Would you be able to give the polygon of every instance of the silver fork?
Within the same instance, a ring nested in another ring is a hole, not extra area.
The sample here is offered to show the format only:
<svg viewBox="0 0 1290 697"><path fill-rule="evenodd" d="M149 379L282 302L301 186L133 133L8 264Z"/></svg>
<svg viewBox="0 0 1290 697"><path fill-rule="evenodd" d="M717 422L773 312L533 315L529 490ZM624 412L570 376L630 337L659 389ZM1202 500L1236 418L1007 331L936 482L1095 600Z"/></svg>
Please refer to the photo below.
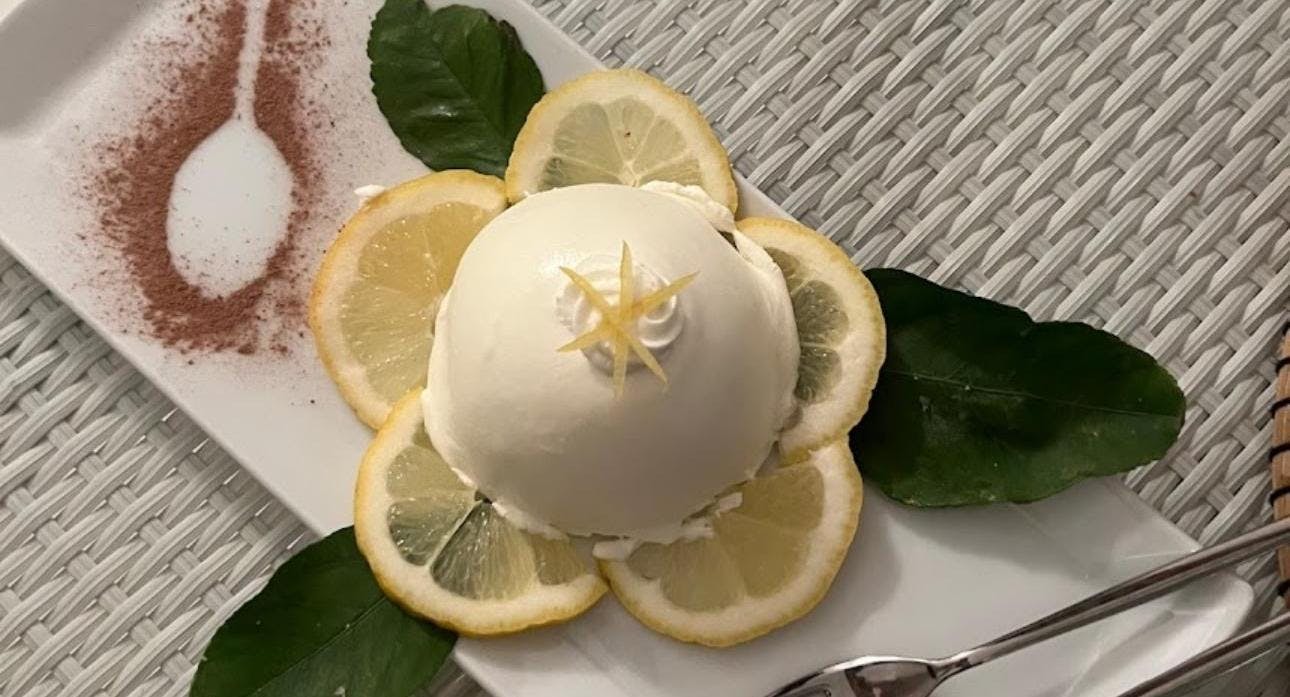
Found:
<svg viewBox="0 0 1290 697"><path fill-rule="evenodd" d="M1235 563L1273 549L1290 540L1290 518L1266 526L1223 543L1190 554L1128 580L981 646L941 659L921 659L891 656L863 657L829 666L780 688L767 697L928 697L943 681L962 672L1084 626L1162 596L1191 581L1213 573ZM1290 613L1286 613L1208 650L1120 696L1125 697L1161 697L1243 663L1290 637Z"/></svg>

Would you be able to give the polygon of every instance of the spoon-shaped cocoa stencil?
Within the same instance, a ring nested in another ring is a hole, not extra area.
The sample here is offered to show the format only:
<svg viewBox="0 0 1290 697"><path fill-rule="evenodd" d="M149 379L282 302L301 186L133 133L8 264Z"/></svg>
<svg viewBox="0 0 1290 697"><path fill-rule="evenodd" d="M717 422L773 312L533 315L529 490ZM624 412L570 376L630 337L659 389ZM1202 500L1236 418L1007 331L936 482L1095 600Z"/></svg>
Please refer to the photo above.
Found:
<svg viewBox="0 0 1290 697"><path fill-rule="evenodd" d="M228 296L259 278L287 230L292 204L292 170L274 142L255 120L256 76L264 46L266 3L248 3L245 37L240 56L234 113L231 118L195 147L176 174L167 219L168 244L177 272L204 295L213 298Z"/></svg>
<svg viewBox="0 0 1290 697"><path fill-rule="evenodd" d="M320 0L213 0L187 9L169 31L132 45L134 67L122 89L129 110L125 119L105 119L108 130L88 143L84 191L97 216L94 239L116 253L102 258L122 264L129 287L103 286L116 300L124 326L180 351L288 354L293 343L303 338L307 254L300 247L304 235L333 226L318 224L327 178L318 160L317 138L325 138L334 120L310 90L321 89L310 82L331 42ZM111 102L103 110L113 116Z"/></svg>

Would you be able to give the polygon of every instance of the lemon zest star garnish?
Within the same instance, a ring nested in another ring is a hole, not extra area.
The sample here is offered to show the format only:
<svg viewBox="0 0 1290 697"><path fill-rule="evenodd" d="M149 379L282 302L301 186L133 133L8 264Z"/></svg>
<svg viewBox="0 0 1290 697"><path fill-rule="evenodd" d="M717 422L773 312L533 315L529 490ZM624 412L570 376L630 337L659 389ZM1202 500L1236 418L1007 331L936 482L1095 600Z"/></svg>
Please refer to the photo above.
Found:
<svg viewBox="0 0 1290 697"><path fill-rule="evenodd" d="M620 260L619 279L620 287L619 292L618 317L618 326L621 332L627 333L632 326L631 307L634 301L634 276L630 249L624 240ZM613 381L617 395L621 396L625 385L627 362L626 345L615 341L614 348L614 362ZM647 350L641 357L644 361L644 355L649 355ZM665 375L660 377L666 383Z"/></svg>
<svg viewBox="0 0 1290 697"><path fill-rule="evenodd" d="M635 280L630 248L624 242L619 272L619 299L617 305L612 304L590 281L569 267L561 267L561 271L579 288L602 317L598 325L557 349L560 353L585 349L602 342L609 342L613 359L613 378L615 394L621 396L624 390L629 349L665 385L669 382L665 371L652 353L641 342L635 333L636 321L676 295L693 281L698 272L689 274L640 298L636 298Z"/></svg>

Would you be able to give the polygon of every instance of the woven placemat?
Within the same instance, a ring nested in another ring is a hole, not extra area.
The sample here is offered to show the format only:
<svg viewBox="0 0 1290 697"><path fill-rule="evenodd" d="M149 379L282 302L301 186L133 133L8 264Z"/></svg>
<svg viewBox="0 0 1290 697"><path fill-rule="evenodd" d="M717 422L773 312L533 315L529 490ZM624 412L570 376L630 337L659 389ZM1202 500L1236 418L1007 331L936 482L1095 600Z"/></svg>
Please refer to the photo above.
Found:
<svg viewBox="0 0 1290 697"><path fill-rule="evenodd" d="M184 694L195 662L218 623L263 584L264 576L303 536L305 529L225 454L207 443L205 435L7 254L0 254L0 694L8 696L67 695Z"/></svg>
<svg viewBox="0 0 1290 697"><path fill-rule="evenodd" d="M896 266L1023 307L1041 319L1080 319L1114 331L1155 355L1180 379L1190 404L1184 436L1168 457L1126 478L1143 499L1205 543L1265 521L1272 353L1290 293L1290 7L1280 0L1111 1L1107 0L801 0L604 2L605 0L537 2L540 10L609 65L641 66L694 96L712 119L740 170L793 214L834 237L864 266ZM300 524L22 268L0 254L0 695L183 695L202 646L224 617L261 586L269 569L309 538ZM1274 567L1271 557L1241 569L1255 585L1261 607L1273 607ZM468 680L452 670L437 681L448 697L478 694ZM1284 697L1285 680L1269 688L1268 697Z"/></svg>

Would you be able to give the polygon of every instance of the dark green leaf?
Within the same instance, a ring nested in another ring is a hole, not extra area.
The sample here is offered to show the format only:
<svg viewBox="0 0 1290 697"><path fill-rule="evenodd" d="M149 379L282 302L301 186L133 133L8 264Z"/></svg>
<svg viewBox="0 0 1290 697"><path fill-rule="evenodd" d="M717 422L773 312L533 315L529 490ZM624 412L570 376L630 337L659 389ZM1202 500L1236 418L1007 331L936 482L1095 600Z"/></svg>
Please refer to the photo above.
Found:
<svg viewBox="0 0 1290 697"><path fill-rule="evenodd" d="M423 0L387 0L373 19L368 45L374 93L379 107L404 147L434 170L465 168L497 176L503 175L515 138L531 107L544 93L544 83L535 63L523 48L513 27L492 17L482 10L454 5L435 10L429 9Z"/></svg>
<svg viewBox="0 0 1290 697"><path fill-rule="evenodd" d="M306 548L279 568L264 589L234 613L216 632L199 665L190 692L190 697L335 697L402 697L425 685L445 661L455 641L455 634L408 616L383 595L356 545L352 528L345 528Z"/></svg>
<svg viewBox="0 0 1290 697"><path fill-rule="evenodd" d="M892 498L917 506L956 506L1006 501L1025 502L1049 496L1084 478L1119 473L1161 457L1177 437L1183 423L1184 398L1173 378L1148 355L1110 334L1076 322L1034 322L1021 310L944 288L903 271L880 269L866 272L878 292L888 330L888 353L868 413L851 435L851 446L863 474Z"/></svg>

